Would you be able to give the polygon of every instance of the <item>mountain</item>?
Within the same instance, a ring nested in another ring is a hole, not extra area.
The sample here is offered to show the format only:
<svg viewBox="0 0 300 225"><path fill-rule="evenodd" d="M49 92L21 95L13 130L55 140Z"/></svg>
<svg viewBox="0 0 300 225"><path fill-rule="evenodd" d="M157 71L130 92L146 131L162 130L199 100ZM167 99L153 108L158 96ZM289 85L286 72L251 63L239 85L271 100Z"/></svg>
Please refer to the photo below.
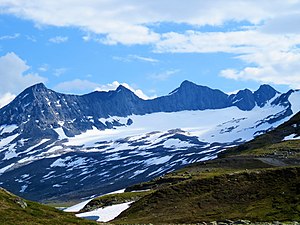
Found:
<svg viewBox="0 0 300 225"><path fill-rule="evenodd" d="M228 95L221 91L198 85L185 80L180 86L168 95L149 100L140 99L133 92L120 85L115 91L101 92L94 92L84 95L70 95L58 93L47 88L42 84L37 84L26 89L9 104L0 109L0 184L7 189L31 200L45 201L68 200L104 193L120 189L132 184L151 179L193 162L216 158L218 154L228 147L238 145L280 125L300 110L298 102L300 92L292 90L286 93L280 93L268 85L262 85L257 91L243 90L233 95Z"/></svg>
<svg viewBox="0 0 300 225"><path fill-rule="evenodd" d="M86 224L89 225L98 224L95 222L89 221L77 218L71 214L65 213L57 209L34 202L23 199L11 193L6 190L1 188L0 191L0 197L1 201L0 210L0 224L13 225L31 225L36 224L51 225L55 224L68 225L82 225Z"/></svg>

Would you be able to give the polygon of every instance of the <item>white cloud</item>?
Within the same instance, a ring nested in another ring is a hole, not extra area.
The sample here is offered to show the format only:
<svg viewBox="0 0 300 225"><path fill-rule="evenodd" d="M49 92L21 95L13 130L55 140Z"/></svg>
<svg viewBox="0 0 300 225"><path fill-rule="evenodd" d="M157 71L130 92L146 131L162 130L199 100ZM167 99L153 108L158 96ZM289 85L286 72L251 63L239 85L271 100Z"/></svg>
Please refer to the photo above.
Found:
<svg viewBox="0 0 300 225"><path fill-rule="evenodd" d="M31 35L27 35L25 36L27 40L33 42L37 42L37 40L35 36Z"/></svg>
<svg viewBox="0 0 300 225"><path fill-rule="evenodd" d="M175 75L181 71L179 70L169 70L159 73L152 74L148 77L155 80L163 81L166 80L171 77Z"/></svg>
<svg viewBox="0 0 300 225"><path fill-rule="evenodd" d="M57 44L63 43L68 41L69 38L65 36L55 36L57 37L53 37L49 39L49 43L50 42Z"/></svg>
<svg viewBox="0 0 300 225"><path fill-rule="evenodd" d="M88 32L105 35L100 41L107 44L141 44L156 43L160 38L160 34L150 29L148 25L166 22L171 22L179 24L183 23L197 26L208 25L221 25L229 21L248 21L255 25L280 15L295 13L300 12L299 1L289 0L284 1L278 0L273 0L271 4L269 0L216 0L212 1L200 0L173 0L170 4L169 0L159 0L149 1L132 0L124 1L120 0L86 1L76 0L44 1L34 0L30 1L16 0L2 0L0 3L0 11L28 19L32 20L40 25L52 25L60 27L78 27Z"/></svg>
<svg viewBox="0 0 300 225"><path fill-rule="evenodd" d="M36 83L42 82L46 82L47 80L46 78L42 77L37 74L33 73L26 73L29 69L30 67L18 56L15 53L11 52L12 53L8 53L5 55L0 57L0 78L1 82L0 95L4 95L7 93L15 94L19 94L22 91L27 87Z"/></svg>
<svg viewBox="0 0 300 225"><path fill-rule="evenodd" d="M263 32L264 32L272 34L276 34L289 33L287 34L296 33L300 33L299 21L300 19L300 12L298 11L299 12L280 15L271 19L267 20L264 25L259 29Z"/></svg>
<svg viewBox="0 0 300 225"><path fill-rule="evenodd" d="M0 108L1 108L11 102L11 101L17 96L8 92L6 93L1 96L0 97Z"/></svg>
<svg viewBox="0 0 300 225"><path fill-rule="evenodd" d="M10 14L33 21L39 25L50 25L60 27L78 27L85 32L83 40L88 41L93 40L107 45L123 44L127 45L140 44L151 44L155 52L164 53L215 53L222 52L235 54L237 58L248 64L243 69L226 68L219 74L225 77L233 79L242 79L291 85L291 87L300 86L299 77L299 68L295 60L299 59L300 31L298 23L300 16L300 0L294 0L216 0L212 1L202 0L173 0L170 4L170 0L158 0L150 1L130 0L126 1L118 0L86 1L76 0L44 1L34 0L30 1L14 0L0 0L0 12ZM180 32L160 32L154 26L170 22L178 25L185 24L190 30ZM218 26L220 32L199 32L198 28L205 25ZM248 24L248 27L233 27L222 30L224 24L230 24L230 22ZM165 74L157 77L163 79L169 75Z"/></svg>
<svg viewBox="0 0 300 225"><path fill-rule="evenodd" d="M114 56L113 59L116 60L124 62L128 62L139 61L153 63L157 63L160 61L158 60L150 57L146 57L137 55L129 55L125 57Z"/></svg>
<svg viewBox="0 0 300 225"><path fill-rule="evenodd" d="M20 35L19 33L16 33L12 35L8 35L0 36L0 40L8 40L15 39L21 36Z"/></svg>
<svg viewBox="0 0 300 225"><path fill-rule="evenodd" d="M211 53L222 52L236 54L235 58L239 59L251 66L246 66L238 70L233 68L227 68L220 72L221 76L231 79L240 80L252 80L264 83L268 83L288 85L293 88L300 88L300 68L299 64L300 56L300 48L298 47L300 43L300 34L288 34L284 35L264 33L259 30L245 30L243 31L221 32L207 32L207 33L192 31L188 31L183 34L171 32L163 35L163 40L157 44L156 51L161 52L184 53Z"/></svg>

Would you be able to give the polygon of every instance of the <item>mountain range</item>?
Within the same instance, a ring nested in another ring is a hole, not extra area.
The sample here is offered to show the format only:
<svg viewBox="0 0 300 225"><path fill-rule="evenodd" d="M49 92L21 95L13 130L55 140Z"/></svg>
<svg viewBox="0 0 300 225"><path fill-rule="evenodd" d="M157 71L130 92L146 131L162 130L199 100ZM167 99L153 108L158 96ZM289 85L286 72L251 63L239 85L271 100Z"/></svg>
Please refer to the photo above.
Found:
<svg viewBox="0 0 300 225"><path fill-rule="evenodd" d="M101 92L94 92L84 95L72 95L62 94L46 88L44 84L37 84L24 90L8 105L0 109L0 178L1 186L28 199L42 201L54 201L64 199L76 199L115 190L162 175L190 163L214 158L225 149L245 142L280 125L300 110L298 102L300 91L292 90L281 94L269 85L263 85L253 92L247 89L229 95L221 91L198 85L185 80L179 87L165 96L149 100L142 100L125 87L119 86L115 91Z"/></svg>

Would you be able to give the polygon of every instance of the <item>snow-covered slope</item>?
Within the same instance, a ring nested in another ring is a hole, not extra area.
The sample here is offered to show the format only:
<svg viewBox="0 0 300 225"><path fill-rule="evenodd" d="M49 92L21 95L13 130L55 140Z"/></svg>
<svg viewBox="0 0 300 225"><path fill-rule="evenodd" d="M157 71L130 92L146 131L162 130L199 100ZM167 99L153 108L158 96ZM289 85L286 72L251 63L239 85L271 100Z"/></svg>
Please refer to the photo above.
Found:
<svg viewBox="0 0 300 225"><path fill-rule="evenodd" d="M299 99L300 93L294 90L281 95L269 86L262 86L257 92L242 91L234 96L228 96L221 92L192 84L186 83L165 97L161 97L153 101L149 102L138 99L123 88L118 88L116 92L100 93L96 99L93 93L87 96L69 96L56 93L42 86L34 87L35 92L28 90L18 96L15 102L0 110L4 116L0 125L0 181L2 186L29 199L38 200L47 200L55 198L79 198L114 191L135 183L147 180L178 168L189 163L215 158L219 152L231 146L244 142L277 126L287 120L300 109ZM168 99L179 106L164 105ZM27 101L23 105L23 100L28 98L32 95L39 96ZM224 105L214 102L227 99ZM120 106L113 115L113 109L107 106L115 107ZM212 98L203 103L196 102L207 98ZM99 97L102 103L94 103ZM190 93L190 89L195 91L198 95ZM97 106L98 111L92 112L92 103L95 111ZM183 96L192 98L185 101ZM194 108L192 100L196 101ZM126 93L121 96L120 92Z"/></svg>

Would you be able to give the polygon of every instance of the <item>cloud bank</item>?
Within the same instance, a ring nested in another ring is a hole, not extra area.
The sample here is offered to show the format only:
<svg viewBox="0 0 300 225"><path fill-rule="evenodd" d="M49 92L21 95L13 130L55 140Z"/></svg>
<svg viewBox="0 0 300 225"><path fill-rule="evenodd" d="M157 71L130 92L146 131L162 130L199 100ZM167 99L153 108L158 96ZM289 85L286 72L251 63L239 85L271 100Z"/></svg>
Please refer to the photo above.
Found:
<svg viewBox="0 0 300 225"><path fill-rule="evenodd" d="M253 80L259 82L265 82L277 84L285 84L296 88L300 87L300 76L299 67L297 62L300 57L300 30L298 24L300 17L300 0L294 0L240 0L216 0L212 1L200 0L173 0L171 4L169 0L158 0L150 1L130 0L126 1L118 0L104 0L83 2L79 0L44 1L0 0L0 13L12 14L25 19L33 21L40 26L77 27L87 34L82 38L86 41L94 40L103 44L110 45L122 44L127 45L151 45L154 52L159 53L229 53L246 64L245 68L227 68L220 72L220 76L231 79L242 80ZM159 26L164 23L170 23L179 25L187 25L188 29L180 32L176 30L168 31L159 31ZM213 26L221 31L201 32L200 28L205 26ZM225 28L229 23L234 23L236 26ZM63 39L57 39L59 43Z"/></svg>

